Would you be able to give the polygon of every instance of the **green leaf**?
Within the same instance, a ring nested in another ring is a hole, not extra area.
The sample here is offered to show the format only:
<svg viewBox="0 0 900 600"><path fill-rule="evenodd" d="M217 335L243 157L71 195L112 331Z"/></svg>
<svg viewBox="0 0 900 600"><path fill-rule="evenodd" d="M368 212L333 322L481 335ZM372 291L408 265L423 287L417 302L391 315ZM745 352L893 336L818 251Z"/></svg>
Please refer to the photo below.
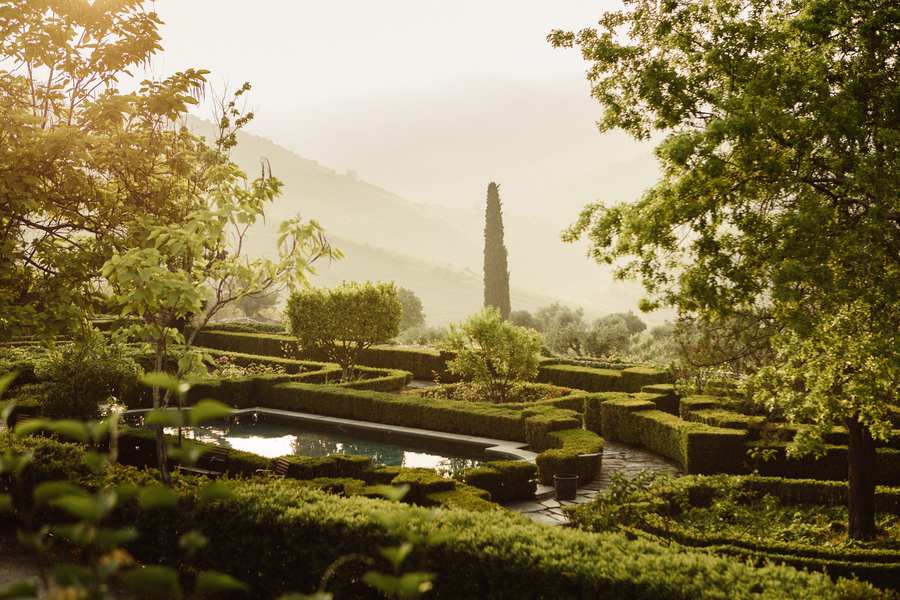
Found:
<svg viewBox="0 0 900 600"><path fill-rule="evenodd" d="M79 442L86 443L90 438L90 431L84 422L73 420L60 420L47 422L46 429L63 437L71 439Z"/></svg>
<svg viewBox="0 0 900 600"><path fill-rule="evenodd" d="M141 382L148 387L157 387L178 394L186 394L190 387L189 383L180 381L176 378L164 372L149 372L141 376Z"/></svg>
<svg viewBox="0 0 900 600"><path fill-rule="evenodd" d="M198 573L196 583L196 592L204 594L211 594L249 589L247 585L233 577L229 575L213 571L202 571Z"/></svg>
<svg viewBox="0 0 900 600"><path fill-rule="evenodd" d="M10 600L26 598L37 598L38 590L38 585L36 580L27 580L13 583L0 588L0 600Z"/></svg>
<svg viewBox="0 0 900 600"><path fill-rule="evenodd" d="M137 529L131 526L116 529L110 528L98 528L95 536L94 545L102 551L107 552L126 544L136 539L139 534Z"/></svg>
<svg viewBox="0 0 900 600"><path fill-rule="evenodd" d="M109 459L107 455L91 451L85 453L82 460L85 465L94 473L98 474L102 473L109 463Z"/></svg>
<svg viewBox="0 0 900 600"><path fill-rule="evenodd" d="M280 596L276 600L333 600L333 594L326 592L318 591L311 594L292 593Z"/></svg>
<svg viewBox="0 0 900 600"><path fill-rule="evenodd" d="M8 513L14 511L14 504L12 498L9 494L0 494L0 513Z"/></svg>
<svg viewBox="0 0 900 600"><path fill-rule="evenodd" d="M0 424L9 426L10 418L16 405L17 405L16 401L12 400L7 403L0 412ZM2 393L0 393L0 397L2 397ZM2 385L1 381L0 385Z"/></svg>
<svg viewBox="0 0 900 600"><path fill-rule="evenodd" d="M138 495L139 503L142 508L148 510L173 507L177 505L177 496L174 491L164 485L158 484L142 488Z"/></svg>
<svg viewBox="0 0 900 600"><path fill-rule="evenodd" d="M19 477L27 465L32 462L34 455L33 451L17 454L8 451L0 456L0 473L12 473L15 477Z"/></svg>
<svg viewBox="0 0 900 600"><path fill-rule="evenodd" d="M198 497L200 503L204 503L219 500L226 500L232 498L234 494L233 491L229 485L221 481L213 481L202 488Z"/></svg>
<svg viewBox="0 0 900 600"><path fill-rule="evenodd" d="M208 447L197 444L187 442L180 448L173 445L167 446L167 452L170 458L186 465L195 465L202 455L209 451Z"/></svg>
<svg viewBox="0 0 900 600"><path fill-rule="evenodd" d="M183 596L177 573L174 569L161 566L144 566L124 572L120 575L119 579L126 588L140 598L167 600L180 600Z"/></svg>
<svg viewBox="0 0 900 600"><path fill-rule="evenodd" d="M79 519L93 523L97 523L107 516L116 503L115 493L111 491L102 491L93 496L70 495L58 497L50 501L50 505L61 509Z"/></svg>
<svg viewBox="0 0 900 600"><path fill-rule="evenodd" d="M368 585L389 597L394 597L403 599L412 598L417 598L429 591L432 587L433 574L421 572L413 572L404 574L400 576L395 576L369 571L363 575L363 581Z"/></svg>
<svg viewBox="0 0 900 600"><path fill-rule="evenodd" d="M67 481L49 481L37 485L33 493L35 503L40 506L50 501L63 496L88 496L89 494L85 489L78 486Z"/></svg>
<svg viewBox="0 0 900 600"><path fill-rule="evenodd" d="M180 427L184 425L183 413L176 409L154 409L145 414L144 419L144 424L166 427Z"/></svg>
<svg viewBox="0 0 900 600"><path fill-rule="evenodd" d="M206 399L197 403L190 411L190 424L197 425L208 421L221 419L231 415L234 411L229 407L220 402L214 400Z"/></svg>
<svg viewBox="0 0 900 600"><path fill-rule="evenodd" d="M384 547L380 547L379 551L382 556L389 561L395 571L399 571L402 564L413 549L413 544L406 542L398 546Z"/></svg>
<svg viewBox="0 0 900 600"><path fill-rule="evenodd" d="M389 500L399 502L406 496L410 489L409 484L403 484L398 486L386 485L376 485L370 486L366 489L374 494L381 496Z"/></svg>
<svg viewBox="0 0 900 600"><path fill-rule="evenodd" d="M0 376L0 399L5 392L16 378L18 373L14 371L1 375ZM4 418L4 422L9 415L5 413Z"/></svg>
<svg viewBox="0 0 900 600"><path fill-rule="evenodd" d="M179 537L179 547L190 557L191 557L208 545L208 539L198 530L191 530Z"/></svg>
<svg viewBox="0 0 900 600"><path fill-rule="evenodd" d="M48 424L48 420L35 418L20 423L15 426L15 434L18 436L27 436L42 430L46 428Z"/></svg>

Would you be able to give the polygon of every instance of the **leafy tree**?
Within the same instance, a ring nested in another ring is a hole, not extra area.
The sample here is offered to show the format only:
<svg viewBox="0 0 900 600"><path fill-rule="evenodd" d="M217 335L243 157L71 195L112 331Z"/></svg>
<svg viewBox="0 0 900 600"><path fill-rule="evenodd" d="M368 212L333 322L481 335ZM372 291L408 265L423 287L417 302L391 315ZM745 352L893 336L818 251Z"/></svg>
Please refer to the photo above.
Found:
<svg viewBox="0 0 900 600"><path fill-rule="evenodd" d="M292 334L296 336L302 349L307 352L320 354L341 366L343 380L351 379L362 352L372 345L387 342L398 335L402 309L397 289L393 283L365 284L346 282L332 289L306 289L292 293L287 303L287 316Z"/></svg>
<svg viewBox="0 0 900 600"><path fill-rule="evenodd" d="M294 288L307 285L312 263L323 257L339 257L340 253L331 247L318 223L289 219L280 224L276 260L246 257L244 239L248 230L264 213L265 207L279 194L281 183L265 171L252 180L229 159L228 151L236 141L236 129L248 121L235 107L237 99L250 88L246 83L230 101L223 104L219 120L219 135L213 146L185 132L180 135L190 144L195 153L184 152L181 172L172 174L170 184L184 187L178 208L179 220L143 218L133 227L144 231L143 242L123 251L115 251L102 270L122 315L134 317L139 321L123 332L148 343L154 356L154 372L168 372L179 379L203 368L200 355L192 349L194 337L221 309L247 296L268 294L286 285ZM159 464L164 477L168 479L162 429L157 427L157 447ZM153 407L167 406L173 393L153 385ZM181 325L195 318L197 322L187 331ZM176 394L180 406L182 394Z"/></svg>
<svg viewBox="0 0 900 600"><path fill-rule="evenodd" d="M503 319L508 318L511 309L510 302L508 259L507 252L504 242L504 234L502 218L502 211L498 184L491 182L488 187L485 220L484 273L484 307L496 307Z"/></svg>
<svg viewBox="0 0 900 600"><path fill-rule="evenodd" d="M888 425L886 403L895 400L900 361L896 333L900 327L900 188L900 66L896 59L900 45L896 8L892 3L849 0L721 0L716 1L626 0L625 10L603 14L599 29L550 33L555 46L579 46L590 66L591 91L604 107L601 130L620 128L643 140L658 131L665 138L656 148L662 167L662 179L633 204L589 205L567 235L568 240L587 235L597 260L612 263L631 256L618 270L620 276L641 276L649 295L648 307L665 304L708 321L753 315L764 317L775 332L772 349L782 358L760 375L782 383L777 393L762 394L797 419L813 419L812 437L837 423L849 428L849 533L854 539L874 536L874 439L883 438ZM815 450L808 436L798 436L795 450Z"/></svg>
<svg viewBox="0 0 900 600"><path fill-rule="evenodd" d="M255 294L242 296L236 303L238 308L244 313L247 318L255 320L264 319L264 313L274 308L278 302L278 292L270 291Z"/></svg>
<svg viewBox="0 0 900 600"><path fill-rule="evenodd" d="M509 321L513 324L522 327L524 327L540 331L541 324L535 316L531 312L524 310L516 310L511 312L509 316Z"/></svg>
<svg viewBox="0 0 900 600"><path fill-rule="evenodd" d="M397 288L398 297L402 307L401 318L399 327L401 332L414 327L421 327L425 325L425 316L421 299L411 290L402 286Z"/></svg>
<svg viewBox="0 0 900 600"><path fill-rule="evenodd" d="M532 330L514 325L503 320L497 308L489 307L472 316L460 325L452 324L444 346L457 354L447 365L449 371L465 380L476 382L484 386L491 402L506 402L514 383L521 381L531 381L537 376L541 343L539 334Z"/></svg>
<svg viewBox="0 0 900 600"><path fill-rule="evenodd" d="M636 335L646 329L646 325L638 316L630 313L614 313L598 319L593 324L590 330L585 337L585 348L590 355L599 356L624 355L629 351Z"/></svg>
<svg viewBox="0 0 900 600"><path fill-rule="evenodd" d="M575 309L554 303L538 310L534 317L539 324L538 330L542 332L545 345L553 352L559 354L567 354L582 355L585 350L585 343L588 327L584 319L583 309L579 308Z"/></svg>
<svg viewBox="0 0 900 600"><path fill-rule="evenodd" d="M145 232L134 225L146 217L177 219L182 196L194 179L184 169L197 149L194 139L172 125L198 98L206 71L190 69L156 82L144 81L136 92L123 94L116 89L118 79L144 64L159 50L158 16L138 1L103 3L32 2L17 0L6 3L0 15L0 166L0 292L0 336L60 332L83 318L96 306L100 268L114 250L124 251Z"/></svg>

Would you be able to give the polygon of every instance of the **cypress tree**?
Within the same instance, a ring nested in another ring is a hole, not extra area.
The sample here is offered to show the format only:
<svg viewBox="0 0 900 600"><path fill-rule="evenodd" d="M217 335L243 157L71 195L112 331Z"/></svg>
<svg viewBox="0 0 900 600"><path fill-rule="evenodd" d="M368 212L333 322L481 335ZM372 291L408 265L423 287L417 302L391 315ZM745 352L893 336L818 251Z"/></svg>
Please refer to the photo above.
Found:
<svg viewBox="0 0 900 600"><path fill-rule="evenodd" d="M510 298L507 250L504 243L504 233L502 219L502 211L499 193L499 186L492 181L488 187L485 220L484 271L484 307L492 306L498 309L503 319L507 319L510 313Z"/></svg>

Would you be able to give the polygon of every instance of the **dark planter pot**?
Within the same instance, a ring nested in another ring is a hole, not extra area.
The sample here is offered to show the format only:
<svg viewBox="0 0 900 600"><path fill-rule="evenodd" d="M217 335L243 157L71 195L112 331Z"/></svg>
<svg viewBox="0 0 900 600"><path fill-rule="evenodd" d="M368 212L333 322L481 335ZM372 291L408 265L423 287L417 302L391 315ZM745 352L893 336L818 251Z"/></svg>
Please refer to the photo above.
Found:
<svg viewBox="0 0 900 600"><path fill-rule="evenodd" d="M553 477L557 500L575 500L579 477L578 475L570 474L555 474Z"/></svg>

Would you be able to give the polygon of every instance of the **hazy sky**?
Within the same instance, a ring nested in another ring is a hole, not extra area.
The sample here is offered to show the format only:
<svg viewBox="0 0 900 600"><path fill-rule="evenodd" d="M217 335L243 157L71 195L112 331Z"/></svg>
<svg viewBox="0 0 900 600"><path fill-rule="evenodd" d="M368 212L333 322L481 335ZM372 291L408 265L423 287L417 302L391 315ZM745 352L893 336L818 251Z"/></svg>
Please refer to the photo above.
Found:
<svg viewBox="0 0 900 600"><path fill-rule="evenodd" d="M254 85L250 106L258 116L248 129L335 169L356 171L360 177L414 201L473 208L482 206L487 181L500 181L505 210L547 221L557 228L572 221L584 202L598 198L630 200L650 183L655 169L649 147L632 142L620 134L599 135L594 124L600 114L584 78L585 66L576 50L553 50L544 38L553 27L578 28L595 23L602 11L618 5L610 0L353 0L254 0L159 0L154 4L165 24L162 30L164 51L151 65L156 77L191 66L210 69L213 83L235 86L248 79Z"/></svg>

